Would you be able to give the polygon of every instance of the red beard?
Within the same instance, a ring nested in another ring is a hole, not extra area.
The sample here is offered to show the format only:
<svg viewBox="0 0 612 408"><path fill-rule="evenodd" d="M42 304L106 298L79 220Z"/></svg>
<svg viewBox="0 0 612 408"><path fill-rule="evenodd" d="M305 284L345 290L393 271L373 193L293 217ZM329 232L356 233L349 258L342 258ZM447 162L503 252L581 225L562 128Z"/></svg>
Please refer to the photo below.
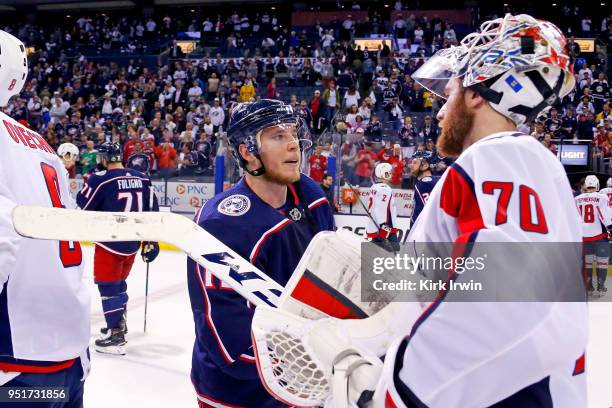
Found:
<svg viewBox="0 0 612 408"><path fill-rule="evenodd" d="M474 114L467 111L463 95L457 98L453 105L446 107L447 111L444 118L440 123L441 130L441 134L437 141L436 147L440 155L450 157L457 157L462 153L465 140L473 125L474 118Z"/></svg>

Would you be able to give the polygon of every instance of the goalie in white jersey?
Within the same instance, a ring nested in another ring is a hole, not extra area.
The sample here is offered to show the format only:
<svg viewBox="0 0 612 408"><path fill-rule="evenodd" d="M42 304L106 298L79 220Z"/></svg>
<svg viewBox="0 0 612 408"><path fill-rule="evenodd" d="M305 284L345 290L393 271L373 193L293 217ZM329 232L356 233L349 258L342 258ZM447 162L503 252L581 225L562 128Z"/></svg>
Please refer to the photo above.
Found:
<svg viewBox="0 0 612 408"><path fill-rule="evenodd" d="M393 167L388 163L380 163L375 167L374 174L377 182L370 187L369 194L368 210L370 215L366 228L367 236L374 242L381 242L385 241L392 242L398 242L397 211L392 189L389 185L392 175Z"/></svg>
<svg viewBox="0 0 612 408"><path fill-rule="evenodd" d="M504 243L504 249L519 242L531 249L521 257L503 256L497 277L510 277L523 273L523 266L532 266L525 280L515 281L517 292L537 293L564 286L566 278L572 280L577 296L568 301L451 302L447 299L457 296L446 290L420 314L414 312L415 303L395 303L362 322L327 319L301 324L300 341L325 374L335 401L364 404L375 389L372 405L378 407L587 407L584 356L587 341L588 317L580 265L581 227L568 180L562 165L537 140L516 131L517 126L531 120L572 91L575 83L564 36L554 24L525 15L507 16L483 23L479 32L468 35L459 45L439 51L412 75L413 79L447 101L437 116L442 130L437 146L441 154L457 158L433 189L423 211L410 231L408 242L455 243L453 248L473 251L484 243ZM384 365L373 356L382 356L374 347L352 341L351 335L358 332L367 333L383 324L400 336L389 335L390 345L385 352ZM537 252L546 243L559 254L565 243L575 249L570 254L575 263L566 276L556 276L555 257L537 258ZM279 326L286 320L289 328L304 320L280 310L258 307L253 320L254 333L260 320L273 317ZM450 269L448 279L462 282L464 276ZM386 310L393 310L392 318L387 314L376 320ZM300 388L293 394L306 393L307 388ZM540 269L549 280L541 281Z"/></svg>
<svg viewBox="0 0 612 408"><path fill-rule="evenodd" d="M60 207L71 206L67 172L54 150L41 136L25 127L0 111L0 225L0 385L4 387L67 387L64 403L37 402L36 407L81 407L85 377L88 371L89 315L89 294L82 278L82 255L79 243L29 239L18 236L12 227L11 210L18 204ZM6 106L10 98L21 91L27 75L27 59L24 44L9 33L0 30L0 106ZM2 402L2 407L18 407L31 406L22 402Z"/></svg>
<svg viewBox="0 0 612 408"><path fill-rule="evenodd" d="M589 293L593 293L595 289L593 284L592 275L593 264L596 263L597 277L597 291L600 296L604 295L607 290L605 285L608 269L608 262L610 255L610 247L608 237L608 232L612 226L612 222L610 210L608 206L608 197L599 191L599 179L594 175L588 175L585 180L585 184L586 192L574 198L582 220L583 239L584 245L585 275L588 282L588 289Z"/></svg>

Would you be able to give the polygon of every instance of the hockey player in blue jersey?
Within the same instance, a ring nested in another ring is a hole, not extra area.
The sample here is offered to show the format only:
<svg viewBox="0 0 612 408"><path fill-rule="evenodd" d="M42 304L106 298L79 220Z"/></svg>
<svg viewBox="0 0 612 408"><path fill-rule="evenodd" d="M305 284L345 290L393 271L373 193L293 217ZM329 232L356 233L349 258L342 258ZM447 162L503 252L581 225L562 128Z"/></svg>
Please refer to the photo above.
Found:
<svg viewBox="0 0 612 408"><path fill-rule="evenodd" d="M411 174L417 179L414 190L414 207L411 218L411 227L413 226L416 220L423 209L429 195L440 178L439 176L432 176L431 166L434 161L434 157L432 153L428 151L417 151L412 157L410 165Z"/></svg>
<svg viewBox="0 0 612 408"><path fill-rule="evenodd" d="M82 189L77 195L77 204L82 210L101 211L123 211L127 212L148 211L158 211L158 203L153 193L150 178L143 173L133 169L125 169L122 164L122 152L118 143L107 142L98 149L98 160L100 165L106 169L92 174L87 180ZM137 242L97 242L94 257L94 279L100 292L106 325L101 331L101 337L95 341L95 351L111 354L124 354L125 336L127 329L125 315L128 298L126 281L141 243ZM159 245L154 242L142 242L141 256L145 262L152 262L159 253Z"/></svg>
<svg viewBox="0 0 612 408"><path fill-rule="evenodd" d="M245 171L245 176L232 188L214 197L197 213L194 221L281 284L285 285L313 236L320 231L335 229L330 205L318 184L300 172L302 161L301 150L311 145L307 129L298 115L291 106L279 101L266 99L237 105L232 112L228 129L228 137L234 156ZM266 392L259 378L254 357L250 333L253 308L247 301L190 259L188 263L188 284L196 331L196 339L193 351L191 377L200 407L223 407L234 406L267 407L284 406Z"/></svg>

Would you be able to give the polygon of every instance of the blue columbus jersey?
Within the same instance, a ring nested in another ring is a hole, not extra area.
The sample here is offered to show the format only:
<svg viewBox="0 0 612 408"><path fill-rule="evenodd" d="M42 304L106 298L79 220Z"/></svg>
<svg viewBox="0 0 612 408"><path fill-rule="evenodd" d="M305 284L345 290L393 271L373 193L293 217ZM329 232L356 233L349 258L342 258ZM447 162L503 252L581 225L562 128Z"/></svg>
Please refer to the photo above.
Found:
<svg viewBox="0 0 612 408"><path fill-rule="evenodd" d="M82 189L77 195L77 205L83 210L115 212L120 211L130 212L145 211L159 211L156 196L150 197L152 184L148 176L136 170L122 168L94 173L87 179ZM136 253L140 245L140 242L103 242L98 244L111 251L123 255L130 255ZM149 202L153 198L153 205Z"/></svg>
<svg viewBox="0 0 612 408"><path fill-rule="evenodd" d="M441 177L435 176L427 176L420 179L415 183L414 200L414 207L411 219L411 225L414 225L414 223L423 209L428 199L429 195L440 178Z"/></svg>
<svg viewBox="0 0 612 408"><path fill-rule="evenodd" d="M286 205L279 209L275 209L260 199L249 187L244 178L232 188L214 197L197 214L195 220L202 227L279 283L285 285L313 236L320 231L335 229L331 208L320 186L308 177L302 175L301 180L289 186ZM262 385L256 368L250 333L250 327L254 309L246 300L194 262L188 259L188 284L196 331L196 338L192 359L192 381L201 400L215 406L212 402L234 406L264 407L283 406L269 395Z"/></svg>

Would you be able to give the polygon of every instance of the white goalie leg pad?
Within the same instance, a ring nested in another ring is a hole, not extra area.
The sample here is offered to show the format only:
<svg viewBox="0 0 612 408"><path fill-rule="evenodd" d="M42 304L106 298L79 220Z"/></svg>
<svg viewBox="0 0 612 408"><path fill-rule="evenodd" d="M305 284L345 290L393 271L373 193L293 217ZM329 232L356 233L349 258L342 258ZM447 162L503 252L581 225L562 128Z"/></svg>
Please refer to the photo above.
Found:
<svg viewBox="0 0 612 408"><path fill-rule="evenodd" d="M310 319L318 319L324 317L334 317L342 319L359 319L368 317L380 310L392 300L388 293L381 293L380 298L376 298L376 302L362 302L361 269L361 246L365 241L349 231L341 230L332 232L328 231L318 233L311 241L285 288L279 302L279 308Z"/></svg>
<svg viewBox="0 0 612 408"><path fill-rule="evenodd" d="M349 406L355 403L366 390L373 392L382 368L382 362L374 354L356 347L338 325L339 320L333 319L309 320L281 310L261 306L256 309L252 324L252 335L258 369L262 382L270 394L285 404L302 407L323 406L333 396L338 402L342 401L347 403L335 406Z"/></svg>

